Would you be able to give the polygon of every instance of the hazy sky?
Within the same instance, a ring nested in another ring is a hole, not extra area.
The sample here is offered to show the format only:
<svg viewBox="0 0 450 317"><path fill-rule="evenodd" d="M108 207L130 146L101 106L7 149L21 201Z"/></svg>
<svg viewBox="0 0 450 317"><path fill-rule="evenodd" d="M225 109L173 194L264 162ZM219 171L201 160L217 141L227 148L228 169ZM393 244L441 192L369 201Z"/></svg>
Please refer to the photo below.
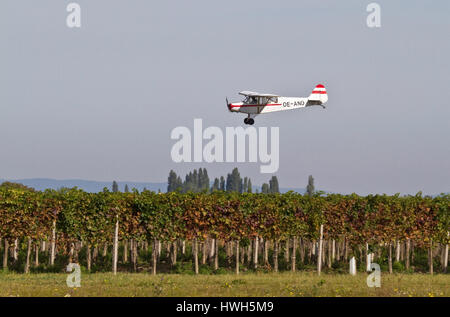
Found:
<svg viewBox="0 0 450 317"><path fill-rule="evenodd" d="M225 174L236 166L256 184L266 181L272 176L259 173L259 164L241 164L227 163L199 164L173 163L169 153L175 141L170 139L170 131L177 126L193 127L193 118L203 118L203 126L242 126L244 116L227 112L224 98L239 102L238 91L253 90L292 96L308 96L315 84L324 83L330 97L325 111L318 107L265 115L256 118L256 126L280 126L280 168L277 173L281 187L304 187L310 174L315 177L317 188L346 193L415 193L420 190L431 194L450 190L450 80L449 1L377 1L381 6L381 28L371 29L366 26L366 5L373 1L169 1L80 0L82 25L81 29L69 29L66 24L68 1L1 0L0 8L0 178L16 179L37 177L132 181L165 181L171 168L182 174L193 168L206 167L212 177Z"/></svg>

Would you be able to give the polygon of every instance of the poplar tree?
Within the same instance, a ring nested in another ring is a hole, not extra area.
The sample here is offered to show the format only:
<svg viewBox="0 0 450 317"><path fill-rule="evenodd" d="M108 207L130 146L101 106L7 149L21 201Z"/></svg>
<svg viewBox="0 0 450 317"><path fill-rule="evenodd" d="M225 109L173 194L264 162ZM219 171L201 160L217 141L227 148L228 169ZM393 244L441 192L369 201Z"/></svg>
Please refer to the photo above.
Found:
<svg viewBox="0 0 450 317"><path fill-rule="evenodd" d="M225 191L226 187L225 189L225 179L222 175L220 178L220 189L221 191Z"/></svg>
<svg viewBox="0 0 450 317"><path fill-rule="evenodd" d="M112 192L116 193L117 191L118 193L119 189L118 185L116 181L113 181L112 188Z"/></svg>
<svg viewBox="0 0 450 317"><path fill-rule="evenodd" d="M172 192L176 190L177 180L177 174L172 170L170 170L168 179L168 183L167 192Z"/></svg>
<svg viewBox="0 0 450 317"><path fill-rule="evenodd" d="M271 180L269 181L269 185L270 193L279 193L279 185L278 180L276 176L272 176Z"/></svg>
<svg viewBox="0 0 450 317"><path fill-rule="evenodd" d="M312 175L310 175L308 179L308 184L306 190L307 195L312 196L315 190L314 183L314 179Z"/></svg>
<svg viewBox="0 0 450 317"><path fill-rule="evenodd" d="M241 192L242 190L243 185L242 183L242 179L238 170L238 168L234 168L232 171L232 173L227 175L226 188L227 191Z"/></svg>
<svg viewBox="0 0 450 317"><path fill-rule="evenodd" d="M201 176L199 176L199 190L202 191L209 191L210 187L210 180L206 168L203 168L203 170L201 169L200 168Z"/></svg>
<svg viewBox="0 0 450 317"><path fill-rule="evenodd" d="M243 185L243 189L242 192L247 192L248 186L248 177L244 177Z"/></svg>
<svg viewBox="0 0 450 317"><path fill-rule="evenodd" d="M219 191L220 189L220 182L218 178L215 178L212 188L212 191Z"/></svg>

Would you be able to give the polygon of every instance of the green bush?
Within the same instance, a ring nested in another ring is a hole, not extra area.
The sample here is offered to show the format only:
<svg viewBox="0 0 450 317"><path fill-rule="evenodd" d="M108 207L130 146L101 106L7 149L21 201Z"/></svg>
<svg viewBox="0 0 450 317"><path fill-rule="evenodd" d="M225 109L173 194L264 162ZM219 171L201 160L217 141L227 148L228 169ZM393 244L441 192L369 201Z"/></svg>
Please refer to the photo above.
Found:
<svg viewBox="0 0 450 317"><path fill-rule="evenodd" d="M204 265L200 265L199 268L199 274L212 274L213 271L209 265L205 264Z"/></svg>
<svg viewBox="0 0 450 317"><path fill-rule="evenodd" d="M176 274L187 274L192 275L195 273L193 269L193 265L192 262L177 262L174 267L173 270Z"/></svg>
<svg viewBox="0 0 450 317"><path fill-rule="evenodd" d="M396 272L403 272L405 269L404 264L401 262L395 261L393 264L393 271Z"/></svg>
<svg viewBox="0 0 450 317"><path fill-rule="evenodd" d="M227 274L229 273L228 270L227 270L224 268L219 267L217 270L214 270L214 274L218 275Z"/></svg>

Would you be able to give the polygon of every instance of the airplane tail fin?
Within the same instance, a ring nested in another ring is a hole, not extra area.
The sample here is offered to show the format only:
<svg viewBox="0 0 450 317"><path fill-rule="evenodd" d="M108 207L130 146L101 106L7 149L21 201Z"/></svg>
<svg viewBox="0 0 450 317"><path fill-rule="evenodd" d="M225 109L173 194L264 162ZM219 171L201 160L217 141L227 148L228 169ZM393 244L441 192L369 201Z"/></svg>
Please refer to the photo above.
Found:
<svg viewBox="0 0 450 317"><path fill-rule="evenodd" d="M323 84L318 84L314 89L308 99L308 103L312 104L310 105L316 105L314 104L321 105L322 105L328 101L328 97L327 92Z"/></svg>

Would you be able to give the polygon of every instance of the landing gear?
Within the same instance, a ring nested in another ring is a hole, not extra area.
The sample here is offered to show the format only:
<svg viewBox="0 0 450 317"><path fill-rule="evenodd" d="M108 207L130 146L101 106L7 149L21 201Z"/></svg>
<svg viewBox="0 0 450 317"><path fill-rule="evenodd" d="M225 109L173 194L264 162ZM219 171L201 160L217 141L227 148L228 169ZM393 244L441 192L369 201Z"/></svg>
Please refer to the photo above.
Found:
<svg viewBox="0 0 450 317"><path fill-rule="evenodd" d="M254 124L254 119L250 118L245 118L244 121L245 124L252 125Z"/></svg>

